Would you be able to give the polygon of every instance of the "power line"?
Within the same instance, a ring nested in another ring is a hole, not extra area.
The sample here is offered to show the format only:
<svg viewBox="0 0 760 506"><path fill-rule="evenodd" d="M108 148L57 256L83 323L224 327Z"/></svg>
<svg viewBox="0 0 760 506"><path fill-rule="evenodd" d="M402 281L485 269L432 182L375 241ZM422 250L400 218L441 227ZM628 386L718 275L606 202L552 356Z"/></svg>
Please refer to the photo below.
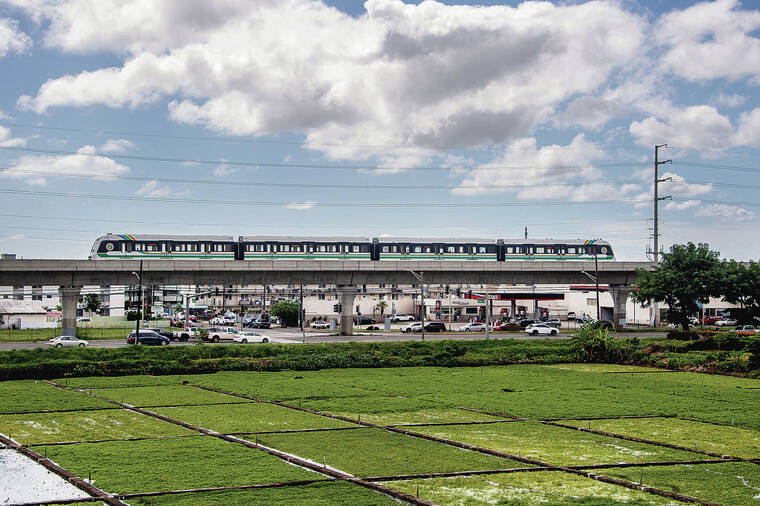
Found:
<svg viewBox="0 0 760 506"><path fill-rule="evenodd" d="M474 150L489 151L501 149L500 145L490 146L472 146L400 145L382 145L335 143L314 143L306 141L291 141L264 139L255 139L215 136L189 136L152 133L143 133L124 131L102 130L65 127L56 127L15 123L0 121L0 125L16 128L29 128L43 130L126 136L169 139L213 141L241 143L306 146L363 148L381 149L440 150ZM596 147L557 147L547 146L540 149L583 150L601 150Z"/></svg>
<svg viewBox="0 0 760 506"><path fill-rule="evenodd" d="M0 150L4 150L64 156L103 157L129 160L163 162L183 164L194 164L283 168L310 169L329 169L375 171L383 173L400 170L407 171L437 171L466 170L489 171L537 169L547 172L571 169L589 169L599 167L639 167L648 165L643 162L625 162L590 164L566 165L558 165L542 167L530 166L516 166L486 165L471 167L391 166L362 164L356 165L343 165L312 163L291 163L248 161L209 160L132 155L109 153L89 153L37 148L8 146L0 146Z"/></svg>
<svg viewBox="0 0 760 506"><path fill-rule="evenodd" d="M298 183L276 183L255 181L200 179L128 176L120 175L108 175L88 174L65 172L29 170L6 167L0 167L0 173L13 174L33 174L47 176L75 177L93 179L112 179L132 181L154 181L162 183L187 184L201 184L235 186L273 187L294 188L358 189L429 190L442 190L469 189L460 185L424 185L340 184ZM646 180L617 181L612 180L608 181L595 181L572 183L508 185L489 185L487 189L521 189L537 187L570 187L588 185L642 184L650 182ZM480 187L472 187L477 190Z"/></svg>
<svg viewBox="0 0 760 506"><path fill-rule="evenodd" d="M243 224L227 223L205 223L193 222L193 226L205 226L254 227L299 228L311 229L315 228L338 229L378 229L399 228L419 230L420 225L344 226L296 225L282 225L276 226L269 223L253 223L247 222ZM9 214L0 214L3 217L72 221L97 222L111 223L165 225L187 225L187 221L181 222L147 221L68 217ZM605 220L554 221L549 223L545 222L538 222L522 223L518 225L499 225L505 228L521 228L525 226L544 226L586 224L635 222L649 220L645 218L634 218L633 219ZM441 228L458 229L489 228L494 227L475 227L471 225L447 225Z"/></svg>
<svg viewBox="0 0 760 506"><path fill-rule="evenodd" d="M760 172L760 168L720 164L713 164L690 162L684 162L672 161L671 163L674 165L690 167L711 168L709 169L722 170L739 171L748 172Z"/></svg>
<svg viewBox="0 0 760 506"><path fill-rule="evenodd" d="M0 193L10 194L106 200L139 201L162 203L187 203L256 206L273 206L280 207L295 206L295 210L300 206L331 208L422 208L426 207L449 208L461 208L465 207L476 208L507 207L559 206L570 205L585 205L646 202L641 199L615 199L600 201L547 201L525 202L500 202L488 203L466 202L462 203L452 202L425 203L421 202L393 203L364 202L360 203L334 202L303 202L305 203L274 201L242 201L211 199L198 199L167 197L154 197L121 195L117 196L111 195L76 193L55 192L35 190L24 190L0 188Z"/></svg>

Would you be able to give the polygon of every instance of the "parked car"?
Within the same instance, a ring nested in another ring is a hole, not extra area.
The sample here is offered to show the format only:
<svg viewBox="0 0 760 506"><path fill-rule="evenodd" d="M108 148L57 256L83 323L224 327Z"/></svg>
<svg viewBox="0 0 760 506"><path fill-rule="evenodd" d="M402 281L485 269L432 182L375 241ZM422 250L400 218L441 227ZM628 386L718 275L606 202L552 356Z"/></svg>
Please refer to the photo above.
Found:
<svg viewBox="0 0 760 506"><path fill-rule="evenodd" d="M237 334L232 338L233 342L240 343L252 343L256 342L261 343L269 343L269 337L258 333L250 331L246 331Z"/></svg>
<svg viewBox="0 0 760 506"><path fill-rule="evenodd" d="M223 326L224 325L236 325L238 322L237 317L234 315L226 315L222 317Z"/></svg>
<svg viewBox="0 0 760 506"><path fill-rule="evenodd" d="M700 324L699 320L695 317L692 316L688 317L688 321L691 326L696 326Z"/></svg>
<svg viewBox="0 0 760 506"><path fill-rule="evenodd" d="M536 323L528 325L525 329L525 333L535 336L540 335L549 335L553 336L558 335L559 331L557 328L551 326L544 323Z"/></svg>
<svg viewBox="0 0 760 506"><path fill-rule="evenodd" d="M503 322L496 324L493 328L494 331L513 331L522 330L522 328L519 324L512 322Z"/></svg>
<svg viewBox="0 0 760 506"><path fill-rule="evenodd" d="M741 325L743 326L739 326L734 330L738 333L749 334L753 334L757 333L757 329L752 325Z"/></svg>
<svg viewBox="0 0 760 506"><path fill-rule="evenodd" d="M724 318L716 322L716 326L734 326L738 324L738 321L729 317L724 317Z"/></svg>
<svg viewBox="0 0 760 506"><path fill-rule="evenodd" d="M437 322L433 321L435 322L430 322L426 323L424 328L426 332L445 332L447 329L444 323L440 322Z"/></svg>
<svg viewBox="0 0 760 506"><path fill-rule="evenodd" d="M523 329L527 327L529 325L536 323L535 320L531 319L521 319L517 321L517 324Z"/></svg>
<svg viewBox="0 0 760 506"><path fill-rule="evenodd" d="M702 317L701 323L704 325L715 325L718 321L722 319L722 317L716 316L707 316L703 318Z"/></svg>
<svg viewBox="0 0 760 506"><path fill-rule="evenodd" d="M413 322L413 323L405 325L400 328L400 331L406 333L416 332L420 332L422 327L422 323L420 322Z"/></svg>
<svg viewBox="0 0 760 506"><path fill-rule="evenodd" d="M585 314L578 316L576 316L575 321L581 323L579 324L584 324L593 321L593 318Z"/></svg>
<svg viewBox="0 0 760 506"><path fill-rule="evenodd" d="M394 323L404 321L414 321L414 316L410 315L397 313L393 316L391 316L391 322Z"/></svg>
<svg viewBox="0 0 760 506"><path fill-rule="evenodd" d="M311 328L318 329L325 329L330 327L329 323L323 320L315 320L317 321L313 321L310 325Z"/></svg>
<svg viewBox="0 0 760 506"><path fill-rule="evenodd" d="M567 319L570 320L575 320L576 318L576 313L572 311L569 311L567 314Z"/></svg>
<svg viewBox="0 0 760 506"><path fill-rule="evenodd" d="M235 328L231 327L209 327L206 335L202 339L205 341L210 341L216 343L223 340L232 341L236 335L240 334Z"/></svg>
<svg viewBox="0 0 760 506"><path fill-rule="evenodd" d="M89 345L88 341L82 340L77 338L73 336L59 336L49 340L48 343L49 346L58 348L69 347L85 347Z"/></svg>
<svg viewBox="0 0 760 506"><path fill-rule="evenodd" d="M92 319L88 317L79 317L76 319L77 323L92 323Z"/></svg>
<svg viewBox="0 0 760 506"><path fill-rule="evenodd" d="M136 341L135 336L135 331L131 332L127 337L127 344L152 345L158 345L162 346L167 345L171 342L167 337L161 335L151 330L140 330Z"/></svg>
<svg viewBox="0 0 760 506"><path fill-rule="evenodd" d="M362 315L354 317L354 324L361 325L368 325L376 323L374 318L365 315Z"/></svg>
<svg viewBox="0 0 760 506"><path fill-rule="evenodd" d="M476 322L471 322L461 326L456 330L459 332L486 332L486 325L482 323Z"/></svg>
<svg viewBox="0 0 760 506"><path fill-rule="evenodd" d="M545 323L556 328L560 328L561 326L561 321L557 318L550 318L544 321L544 323Z"/></svg>

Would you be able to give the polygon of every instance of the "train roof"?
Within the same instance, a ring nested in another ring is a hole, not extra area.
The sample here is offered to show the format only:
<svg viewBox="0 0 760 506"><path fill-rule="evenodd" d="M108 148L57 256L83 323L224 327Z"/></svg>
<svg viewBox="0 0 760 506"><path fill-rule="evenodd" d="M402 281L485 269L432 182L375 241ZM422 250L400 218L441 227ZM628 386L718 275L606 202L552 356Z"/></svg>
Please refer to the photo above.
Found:
<svg viewBox="0 0 760 506"><path fill-rule="evenodd" d="M565 244L578 244L583 245L587 243L594 244L609 245L609 242L599 239L526 239L522 238L518 239L506 239L502 239L505 244L535 244L542 245Z"/></svg>
<svg viewBox="0 0 760 506"><path fill-rule="evenodd" d="M97 239L101 241L109 240L114 241L123 240L146 241L189 241L187 242L198 241L227 242L235 242L234 236L214 235L174 235L152 234L140 234L136 235L130 234L107 234Z"/></svg>
<svg viewBox="0 0 760 506"><path fill-rule="evenodd" d="M397 237L382 237L378 238L378 243L419 243L424 244L431 243L429 244L440 243L466 243L489 244L496 244L497 240L492 238L488 239L480 238L441 238Z"/></svg>
<svg viewBox="0 0 760 506"><path fill-rule="evenodd" d="M331 236L240 236L240 241L245 242L330 242L350 242L354 243L359 242L367 243L371 242L371 239L367 237Z"/></svg>

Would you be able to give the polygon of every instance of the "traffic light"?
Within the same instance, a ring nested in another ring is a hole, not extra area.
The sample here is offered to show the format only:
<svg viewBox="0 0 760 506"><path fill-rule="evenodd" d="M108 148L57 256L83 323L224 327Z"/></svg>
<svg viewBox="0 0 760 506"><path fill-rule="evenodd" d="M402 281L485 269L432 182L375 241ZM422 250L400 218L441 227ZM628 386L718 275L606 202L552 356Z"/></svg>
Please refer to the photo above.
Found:
<svg viewBox="0 0 760 506"><path fill-rule="evenodd" d="M342 304L338 303L333 305L333 311L336 313L341 313L342 311Z"/></svg>

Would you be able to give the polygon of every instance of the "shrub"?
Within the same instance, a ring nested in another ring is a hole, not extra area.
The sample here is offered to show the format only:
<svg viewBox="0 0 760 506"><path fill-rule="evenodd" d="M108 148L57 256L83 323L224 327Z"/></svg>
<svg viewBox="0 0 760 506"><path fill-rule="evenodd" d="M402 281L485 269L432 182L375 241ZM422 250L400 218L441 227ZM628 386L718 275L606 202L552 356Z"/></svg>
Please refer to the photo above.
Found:
<svg viewBox="0 0 760 506"><path fill-rule="evenodd" d="M667 333L667 339L682 340L686 341L687 340L695 340L699 339L699 335L697 332L693 331L672 330Z"/></svg>
<svg viewBox="0 0 760 506"><path fill-rule="evenodd" d="M574 351L580 360L593 362L613 360L622 358L619 348L620 346L606 329L585 325L578 329L571 339L571 344Z"/></svg>

